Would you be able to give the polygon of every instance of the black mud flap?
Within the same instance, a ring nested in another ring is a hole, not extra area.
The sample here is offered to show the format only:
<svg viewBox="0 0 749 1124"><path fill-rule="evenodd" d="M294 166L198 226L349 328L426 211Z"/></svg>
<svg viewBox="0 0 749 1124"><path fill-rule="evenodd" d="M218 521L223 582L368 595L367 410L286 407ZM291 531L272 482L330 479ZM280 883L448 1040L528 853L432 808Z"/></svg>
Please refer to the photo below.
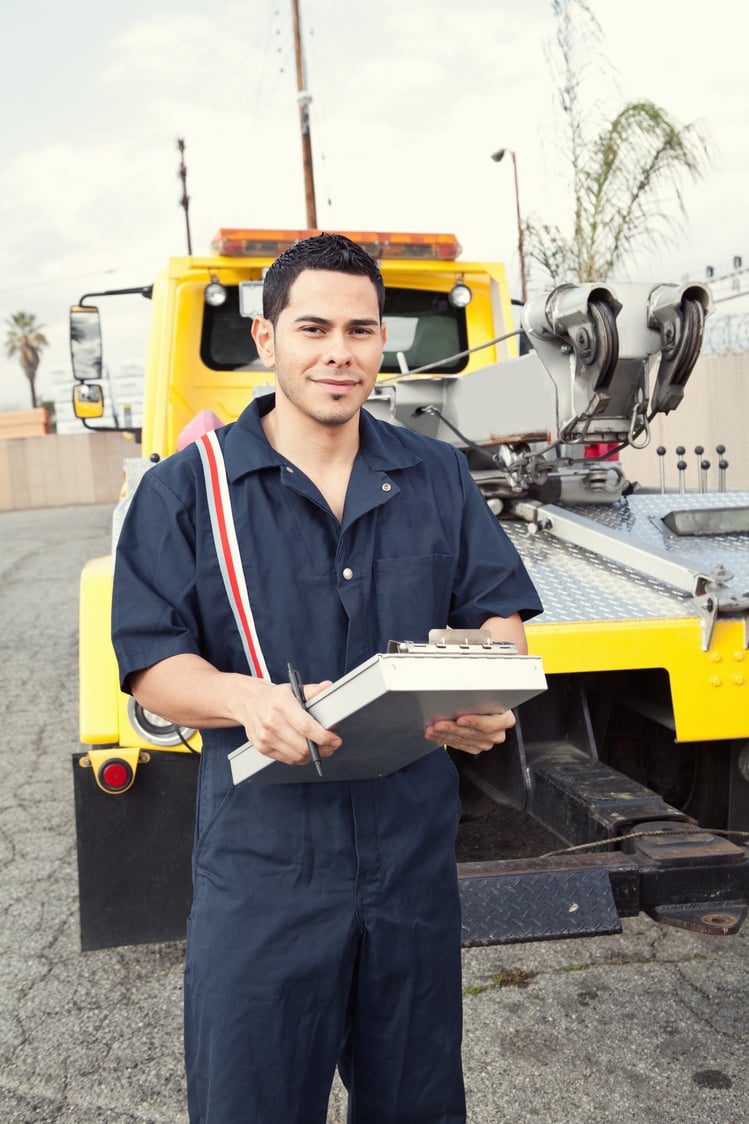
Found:
<svg viewBox="0 0 749 1124"><path fill-rule="evenodd" d="M138 767L132 788L122 794L109 794L98 788L91 769L79 766L84 753L73 754L79 884L81 946L83 951L120 946L183 939L192 896L191 865L196 790L199 755L150 751L150 760Z"/></svg>

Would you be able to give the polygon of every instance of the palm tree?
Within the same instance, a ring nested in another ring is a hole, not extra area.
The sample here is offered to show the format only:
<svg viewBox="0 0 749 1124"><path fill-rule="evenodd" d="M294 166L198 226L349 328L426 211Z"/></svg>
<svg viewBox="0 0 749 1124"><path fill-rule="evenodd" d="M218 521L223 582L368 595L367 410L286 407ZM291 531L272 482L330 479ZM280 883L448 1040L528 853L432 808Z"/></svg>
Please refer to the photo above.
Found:
<svg viewBox="0 0 749 1124"><path fill-rule="evenodd" d="M666 242L674 222L666 218L663 207L667 199L675 202L678 215L686 217L680 182L685 173L695 180L702 176L708 151L706 142L696 124L680 125L665 109L645 99L626 104L608 121L584 106L582 96L589 69L586 59L601 59L599 25L585 0L553 0L552 6L558 23L556 41L562 59L558 93L564 118L565 153L569 163L573 206L571 233L530 218L524 226L528 256L542 267L554 282L606 279L641 245L655 241Z"/></svg>
<svg viewBox="0 0 749 1124"><path fill-rule="evenodd" d="M34 314L20 310L5 320L9 328L6 340L6 352L9 357L17 356L30 387L32 407L36 408L37 402L35 380L41 357L41 350L48 345L48 341L42 330L43 325L38 325Z"/></svg>

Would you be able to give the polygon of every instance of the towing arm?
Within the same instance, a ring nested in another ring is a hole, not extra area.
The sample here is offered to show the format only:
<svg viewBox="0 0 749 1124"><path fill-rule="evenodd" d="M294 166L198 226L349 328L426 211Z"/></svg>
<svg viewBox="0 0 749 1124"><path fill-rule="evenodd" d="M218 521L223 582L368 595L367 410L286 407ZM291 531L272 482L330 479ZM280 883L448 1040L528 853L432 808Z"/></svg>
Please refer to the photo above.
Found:
<svg viewBox="0 0 749 1124"><path fill-rule="evenodd" d="M700 351L704 321L711 308L709 291L701 284L655 285L636 284L560 286L531 300L523 310L523 327L534 349L528 355L488 365L465 376L435 376L413 370L390 382L378 383L366 407L376 415L464 448L478 483L498 513L507 501L529 496L544 501L614 503L628 484L618 462L585 459L585 445L607 443L641 447L649 442L649 424L657 412L668 412L677 406Z"/></svg>

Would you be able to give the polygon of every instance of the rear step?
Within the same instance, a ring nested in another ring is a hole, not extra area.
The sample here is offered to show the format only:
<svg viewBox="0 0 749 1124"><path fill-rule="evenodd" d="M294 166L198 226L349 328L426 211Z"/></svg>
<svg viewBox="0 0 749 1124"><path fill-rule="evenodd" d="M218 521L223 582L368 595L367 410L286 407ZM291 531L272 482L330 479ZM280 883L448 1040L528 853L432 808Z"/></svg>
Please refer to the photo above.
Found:
<svg viewBox="0 0 749 1124"><path fill-rule="evenodd" d="M524 744L519 730L507 744L461 765L463 774L494 801L511 805L531 816L572 849L536 858L462 864L458 866L463 914L463 945L468 946L620 933L622 918L644 912L658 921L707 934L725 935L737 932L746 916L749 899L749 847L737 845L699 826L648 789L601 762L569 741L561 740ZM590 843L607 848L606 853L591 853Z"/></svg>
<svg viewBox="0 0 749 1124"><path fill-rule="evenodd" d="M699 828L679 828L678 842L672 825L668 825L670 838L648 836L633 841L634 853L571 854L493 862L463 863L458 866L463 925L462 942L465 947L621 933L621 918L644 912L657 921L708 935L728 935L737 933L746 917L749 894L749 848L736 846ZM684 846L686 852L674 859L672 849ZM655 854L647 855L640 844ZM663 824L652 826L661 831Z"/></svg>

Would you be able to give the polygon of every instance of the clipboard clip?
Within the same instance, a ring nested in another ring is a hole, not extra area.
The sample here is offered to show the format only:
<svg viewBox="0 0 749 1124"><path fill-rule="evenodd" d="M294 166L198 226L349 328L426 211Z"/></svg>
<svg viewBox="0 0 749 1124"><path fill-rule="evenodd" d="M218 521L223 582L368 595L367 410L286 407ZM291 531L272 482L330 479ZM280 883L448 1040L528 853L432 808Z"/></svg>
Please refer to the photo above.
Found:
<svg viewBox="0 0 749 1124"><path fill-rule="evenodd" d="M411 641L388 641L387 654L433 654L444 651L454 655L456 651L472 653L500 652L504 654L516 654L516 646L509 642L494 642L489 631L480 629L471 630L449 629L430 629L427 643L419 643Z"/></svg>

